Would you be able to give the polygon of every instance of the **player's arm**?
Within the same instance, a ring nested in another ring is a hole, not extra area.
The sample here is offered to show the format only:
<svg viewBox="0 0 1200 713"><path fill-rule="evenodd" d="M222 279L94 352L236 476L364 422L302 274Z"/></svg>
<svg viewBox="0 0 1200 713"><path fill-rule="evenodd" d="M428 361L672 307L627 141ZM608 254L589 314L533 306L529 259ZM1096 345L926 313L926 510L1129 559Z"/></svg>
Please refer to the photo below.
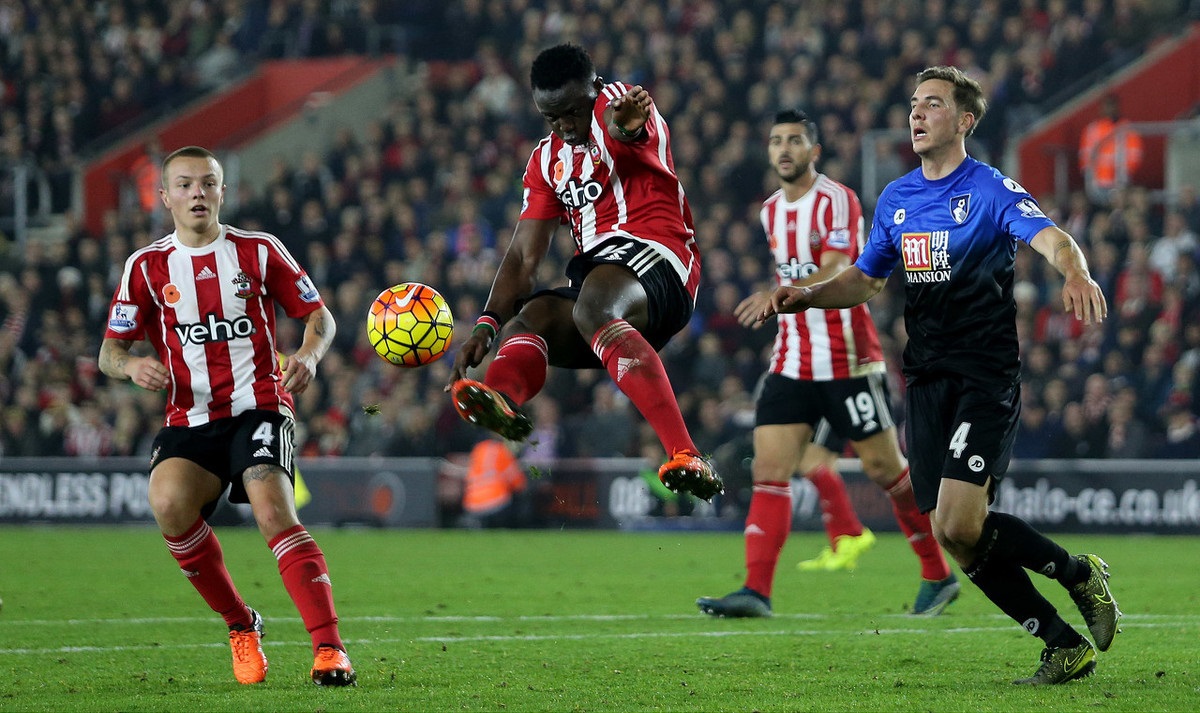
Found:
<svg viewBox="0 0 1200 713"><path fill-rule="evenodd" d="M295 353L285 358L282 364L284 389L290 393L303 393L315 377L317 364L328 351L336 333L336 325L332 312L323 305L301 318L305 325L301 344Z"/></svg>
<svg viewBox="0 0 1200 713"><path fill-rule="evenodd" d="M548 251L553 234L561 221L557 218L549 219L523 219L519 221L509 246L500 263L486 303L484 313L492 315L501 326L515 315L517 301L533 293L536 283L536 272ZM482 325L477 325L456 355L447 389L455 382L465 377L466 370L479 364L489 351L495 335L490 329Z"/></svg>
<svg viewBox="0 0 1200 713"><path fill-rule="evenodd" d="M764 323L759 319L771 304L774 289L766 289L752 293L739 303L735 309L735 314L740 324L747 327L758 328ZM793 281L793 286L805 286L828 280L848 267L851 263L847 254L833 250L826 250L821 255L819 268L810 275Z"/></svg>
<svg viewBox="0 0 1200 713"><path fill-rule="evenodd" d="M135 341L112 338L104 338L99 353L98 363L100 370L109 377L122 380L131 379L137 386L152 391L158 391L166 388L169 384L169 374L165 366L155 356L134 356L131 351Z"/></svg>
<svg viewBox="0 0 1200 713"><path fill-rule="evenodd" d="M606 128L609 136L617 141L626 142L637 141L645 136L644 127L650 115L652 100L648 92L640 85L635 85L625 94L613 100L605 111Z"/></svg>
<svg viewBox="0 0 1200 713"><path fill-rule="evenodd" d="M536 283L536 273L549 248L554 233L561 221L557 218L549 219L523 219L519 221L510 244L501 261L484 309L497 314L501 323L511 319L516 314L516 302L533 293Z"/></svg>
<svg viewBox="0 0 1200 713"><path fill-rule="evenodd" d="M1048 226L1039 231L1030 242L1031 246L1054 266L1064 278L1062 293L1064 311L1071 312L1086 324L1103 321L1107 314L1106 300L1098 284L1091 278L1086 259L1076 241L1067 233L1056 226Z"/></svg>
<svg viewBox="0 0 1200 713"><path fill-rule="evenodd" d="M866 275L857 266L851 265L828 280L811 285L795 287L791 286L779 286L774 292L760 319L765 320L775 314L800 312L811 307L823 309L839 309L852 307L865 302L878 293L886 283L886 277L877 278Z"/></svg>

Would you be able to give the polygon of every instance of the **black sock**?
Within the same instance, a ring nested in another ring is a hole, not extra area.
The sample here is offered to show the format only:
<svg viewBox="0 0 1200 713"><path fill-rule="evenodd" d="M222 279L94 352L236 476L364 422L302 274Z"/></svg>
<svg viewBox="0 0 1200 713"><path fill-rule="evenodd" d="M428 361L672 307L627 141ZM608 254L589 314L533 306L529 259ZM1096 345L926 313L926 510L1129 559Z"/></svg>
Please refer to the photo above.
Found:
<svg viewBox="0 0 1200 713"><path fill-rule="evenodd" d="M990 542L992 549L1005 558L1027 569L1057 580L1066 586L1081 582L1087 575L1087 570L1063 548L1018 517L994 511L989 513L984 523L980 544Z"/></svg>
<svg viewBox="0 0 1200 713"><path fill-rule="evenodd" d="M1083 637L1076 631L1064 623L1064 629L1054 637L1042 637L1048 647L1057 648L1074 648L1083 642Z"/></svg>
<svg viewBox="0 0 1200 713"><path fill-rule="evenodd" d="M1058 614L1055 608L1035 587L1024 569L1018 564L1006 558L992 548L986 548L971 566L963 569L968 578L995 604L1006 614L1030 633L1044 640L1048 646L1070 628Z"/></svg>

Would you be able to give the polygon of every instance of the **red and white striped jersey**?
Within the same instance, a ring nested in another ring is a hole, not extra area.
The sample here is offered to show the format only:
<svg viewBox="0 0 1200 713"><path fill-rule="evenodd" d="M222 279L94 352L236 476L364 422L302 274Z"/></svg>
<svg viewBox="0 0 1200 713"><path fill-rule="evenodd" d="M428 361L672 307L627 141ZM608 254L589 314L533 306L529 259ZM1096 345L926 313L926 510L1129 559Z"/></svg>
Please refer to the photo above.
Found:
<svg viewBox="0 0 1200 713"><path fill-rule="evenodd" d="M111 304L105 338L137 341L146 338L170 372L165 424L169 426L196 426L254 409L293 412L293 399L283 388L275 341L275 305L277 301L289 317L302 318L323 305L322 298L304 270L275 236L222 225L220 235L213 243L196 249L185 246L172 233L133 253L126 261L122 277Z"/></svg>
<svg viewBox="0 0 1200 713"><path fill-rule="evenodd" d="M590 142L580 147L567 144L552 133L541 140L532 153L523 178L524 192L521 219L559 219L569 224L577 252L589 252L610 237L635 237L646 241L672 265L694 300L700 277L700 255L695 239L692 215L683 188L676 175L669 143L669 128L655 105L645 125L646 137L628 144L609 137L603 115L610 102L632 89L623 83L605 84L594 105Z"/></svg>
<svg viewBox="0 0 1200 713"><path fill-rule="evenodd" d="M816 272L820 268L822 252L830 250L847 254L852 264L861 251L865 237L861 205L853 190L819 173L813 187L797 201L788 202L780 189L764 201L760 216L776 266L776 283L790 285ZM852 378L885 370L882 351L873 321L866 304L847 309L833 310L810 309L798 314L778 315L778 329L769 368L770 372L798 380L823 381Z"/></svg>

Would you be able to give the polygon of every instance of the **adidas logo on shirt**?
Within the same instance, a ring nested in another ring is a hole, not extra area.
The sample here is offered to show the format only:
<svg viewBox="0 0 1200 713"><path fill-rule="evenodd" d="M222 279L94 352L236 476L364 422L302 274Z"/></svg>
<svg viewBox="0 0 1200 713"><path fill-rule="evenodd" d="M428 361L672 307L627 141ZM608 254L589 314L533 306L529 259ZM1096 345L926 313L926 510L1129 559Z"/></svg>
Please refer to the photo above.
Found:
<svg viewBox="0 0 1200 713"><path fill-rule="evenodd" d="M252 457L255 458L269 458L273 456L272 452L269 448L264 446L255 451Z"/></svg>
<svg viewBox="0 0 1200 713"><path fill-rule="evenodd" d="M217 275L211 270L209 266L205 265L199 273L198 272L195 279L198 281L210 279L216 279Z"/></svg>

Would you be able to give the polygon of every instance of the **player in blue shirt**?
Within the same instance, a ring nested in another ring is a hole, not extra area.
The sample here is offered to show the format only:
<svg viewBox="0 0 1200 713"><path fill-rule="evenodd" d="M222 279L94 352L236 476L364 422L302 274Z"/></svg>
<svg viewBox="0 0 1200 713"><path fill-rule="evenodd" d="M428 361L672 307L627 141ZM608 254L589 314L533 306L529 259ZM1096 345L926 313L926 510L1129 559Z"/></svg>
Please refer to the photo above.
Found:
<svg viewBox="0 0 1200 713"><path fill-rule="evenodd" d="M898 263L904 269L907 342L903 362L906 384L907 440L913 488L921 510L929 513L936 538L987 597L1025 629L1045 642L1038 670L1021 684L1057 684L1089 675L1095 668L1096 648L1104 652L1111 645L1121 614L1107 584L1107 564L1094 554L1074 556L1016 516L989 511L997 482L1007 472L1020 411L1019 359L1013 290L1017 241L1030 245L1063 275L1063 307L1085 323L1104 320L1107 304L1076 242L1041 212L1036 201L1016 182L966 154L965 141L987 111L981 86L954 67L929 67L918 74L909 117L912 147L922 166L886 186L877 204L868 244L854 265L828 280L811 286L777 288L762 318L783 312L850 307L877 295ZM1035 587L1025 570L1033 570L1059 581L1069 592L1095 641L1095 648L1063 619Z"/></svg>

